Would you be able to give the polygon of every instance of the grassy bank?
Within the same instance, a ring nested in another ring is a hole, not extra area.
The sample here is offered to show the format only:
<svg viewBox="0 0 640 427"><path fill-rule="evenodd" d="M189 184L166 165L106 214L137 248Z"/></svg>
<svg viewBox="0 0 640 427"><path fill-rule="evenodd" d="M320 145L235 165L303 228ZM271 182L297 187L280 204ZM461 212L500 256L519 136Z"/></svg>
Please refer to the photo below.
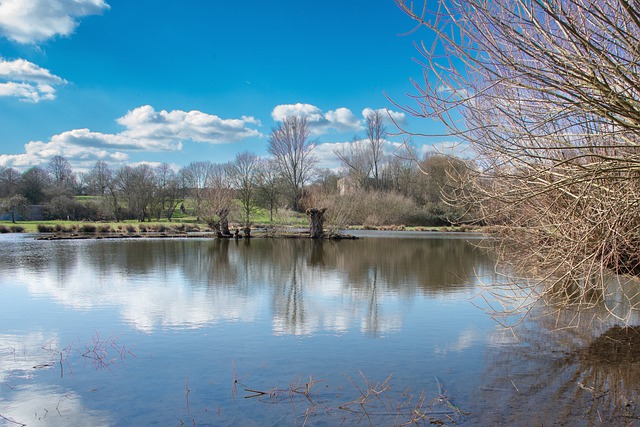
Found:
<svg viewBox="0 0 640 427"><path fill-rule="evenodd" d="M58 220L46 221L19 221L15 223L8 221L0 221L0 233L125 233L158 233L171 232L178 233L201 232L208 232L212 231L206 224L197 222L193 219L179 222L158 221L141 223L137 221L109 222L87 222ZM350 230L414 231L435 232L474 232L483 231L479 228L468 226L446 227L409 227L402 225L373 227L355 226L346 227ZM277 221L272 222L266 221L253 223L251 228L274 228L278 229L297 228L305 228L309 226L305 217L290 216L281 218ZM230 229L241 228L239 224L230 224Z"/></svg>

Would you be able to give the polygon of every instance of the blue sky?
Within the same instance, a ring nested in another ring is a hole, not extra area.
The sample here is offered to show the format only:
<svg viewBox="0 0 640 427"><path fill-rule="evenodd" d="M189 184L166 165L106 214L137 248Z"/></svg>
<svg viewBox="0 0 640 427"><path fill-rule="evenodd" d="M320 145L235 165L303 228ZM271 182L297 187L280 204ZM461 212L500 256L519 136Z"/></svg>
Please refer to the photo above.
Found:
<svg viewBox="0 0 640 427"><path fill-rule="evenodd" d="M319 144L315 151L323 166L334 167L333 150L357 136L365 137L363 111L388 108L393 116L416 133L434 131L438 124L404 114L385 97L385 93L398 103L413 105L406 93L415 93L410 78L422 80L422 70L413 60L418 54L412 42L426 36L419 32L406 36L415 24L390 0L272 0L268 1L166 0L1 0L0 5L0 165L22 170L35 165L45 166L53 155L64 155L76 171L88 170L99 159L115 167L125 164L169 162L177 168L196 160L231 161L237 152L247 150L265 156L269 132L287 114L306 114ZM389 136L388 151L403 140L402 136ZM426 141L414 141L420 148Z"/></svg>

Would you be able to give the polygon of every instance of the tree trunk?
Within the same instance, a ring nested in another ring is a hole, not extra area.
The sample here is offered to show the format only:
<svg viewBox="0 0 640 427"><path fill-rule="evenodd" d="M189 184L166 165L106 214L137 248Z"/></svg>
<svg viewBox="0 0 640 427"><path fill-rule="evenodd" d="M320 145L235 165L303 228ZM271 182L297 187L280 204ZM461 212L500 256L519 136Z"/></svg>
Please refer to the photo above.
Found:
<svg viewBox="0 0 640 427"><path fill-rule="evenodd" d="M324 235L323 227L324 221L324 215L326 208L319 209L317 208L306 209L306 213L309 218L310 224L310 237L315 239L322 238Z"/></svg>
<svg viewBox="0 0 640 427"><path fill-rule="evenodd" d="M222 209L217 212L220 218L219 222L221 231L224 236L231 236L231 233L229 229L228 218L229 213L229 209L224 208L226 209Z"/></svg>

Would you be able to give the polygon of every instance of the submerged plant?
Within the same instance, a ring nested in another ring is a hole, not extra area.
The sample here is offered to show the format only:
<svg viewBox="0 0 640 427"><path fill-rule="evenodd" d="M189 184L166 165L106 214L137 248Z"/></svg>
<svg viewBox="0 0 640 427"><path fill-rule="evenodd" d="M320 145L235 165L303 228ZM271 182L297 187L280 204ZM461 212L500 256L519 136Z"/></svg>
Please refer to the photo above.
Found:
<svg viewBox="0 0 640 427"><path fill-rule="evenodd" d="M264 389L245 387L244 391L248 393L244 399L256 399L260 402L271 404L289 403L294 411L296 419L295 425L306 425L310 418L323 416L339 417L342 423L366 421L369 426L380 425L381 420L387 419L392 420L393 426L442 424L458 422L464 414L452 401L441 382L436 378L438 394L429 400L424 390L417 394L411 393L409 388L397 393L391 385L392 374L383 381L371 381L360 371L362 384L346 376L356 392L356 396L347 400L342 400L348 392L341 387L335 397L339 400L332 405L325 394L327 386L326 381L314 379L311 375L306 382L300 377L294 378L286 388L274 387ZM234 384L231 392L235 396L235 388L238 383L234 364ZM301 404L306 405L303 414L296 410ZM317 388L319 384L326 384L322 390Z"/></svg>

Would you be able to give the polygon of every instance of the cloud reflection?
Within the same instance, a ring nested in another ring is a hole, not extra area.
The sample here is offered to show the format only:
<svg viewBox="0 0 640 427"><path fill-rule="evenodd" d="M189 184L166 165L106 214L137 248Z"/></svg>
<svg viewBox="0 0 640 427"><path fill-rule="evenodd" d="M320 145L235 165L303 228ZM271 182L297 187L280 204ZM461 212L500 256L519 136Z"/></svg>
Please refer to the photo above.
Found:
<svg viewBox="0 0 640 427"><path fill-rule="evenodd" d="M19 387L7 393L3 393L3 397L0 401L0 412L5 417L7 422L12 421L9 425L29 425L33 423L43 427L68 426L83 427L110 426L110 415L105 411L99 411L88 409L81 396L71 391L63 391L55 387L29 386Z"/></svg>
<svg viewBox="0 0 640 427"><path fill-rule="evenodd" d="M340 334L352 329L358 329L374 336L399 330L402 326L406 305L419 296L444 298L458 292L468 292L475 286L467 278L490 262L488 257L464 239L375 239L352 242L313 242L306 240L259 240L237 242L225 240L193 239L138 240L43 242L27 257L16 244L12 251L0 250L0 266L11 272L11 279L24 285L32 295L53 300L65 306L81 311L117 307L124 323L146 332L169 328L197 328L222 322L252 322L271 317L273 334L304 335L323 331Z"/></svg>

